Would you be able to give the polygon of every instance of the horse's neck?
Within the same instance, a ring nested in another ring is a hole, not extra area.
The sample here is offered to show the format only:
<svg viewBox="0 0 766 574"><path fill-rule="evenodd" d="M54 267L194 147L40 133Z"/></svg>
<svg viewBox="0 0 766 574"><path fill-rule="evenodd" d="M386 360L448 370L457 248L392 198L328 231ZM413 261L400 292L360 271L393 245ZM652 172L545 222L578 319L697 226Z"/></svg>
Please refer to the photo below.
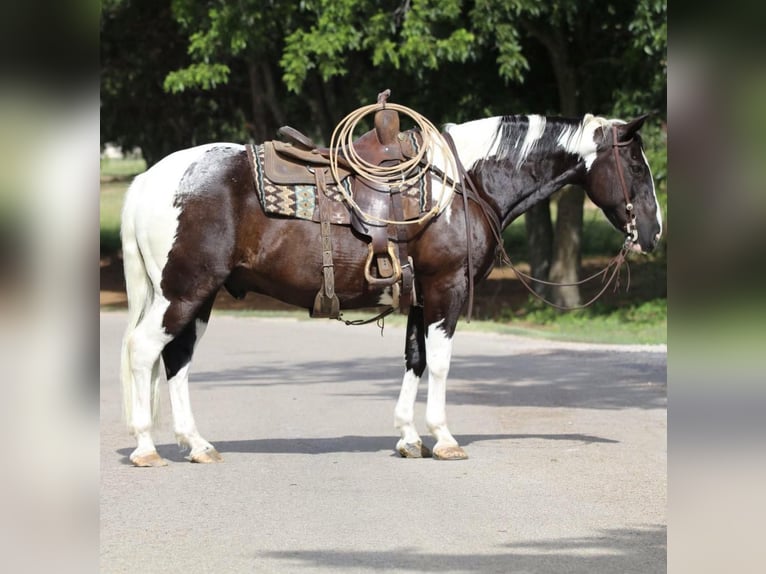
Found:
<svg viewBox="0 0 766 574"><path fill-rule="evenodd" d="M584 121L556 118L548 118L541 116L504 116L450 127L449 131L458 141L458 152L465 166L477 181L496 208L504 226L535 204L547 198L564 185L575 182L581 178L584 167L585 158L595 151L591 133L584 129Z"/></svg>

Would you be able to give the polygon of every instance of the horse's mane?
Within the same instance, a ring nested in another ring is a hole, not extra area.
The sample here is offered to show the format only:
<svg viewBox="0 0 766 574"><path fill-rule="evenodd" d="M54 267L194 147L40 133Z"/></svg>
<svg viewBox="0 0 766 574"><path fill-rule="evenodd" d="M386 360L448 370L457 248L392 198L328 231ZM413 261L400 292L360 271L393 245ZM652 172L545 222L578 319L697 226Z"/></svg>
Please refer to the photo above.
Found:
<svg viewBox="0 0 766 574"><path fill-rule="evenodd" d="M594 146L593 135L596 129L610 126L613 122L622 120L613 120L587 113L582 118L530 115L510 115L500 117L493 147L497 151L494 155L498 159L507 159L518 165L524 162L529 156L533 149L549 152L562 148L567 152L580 155Z"/></svg>

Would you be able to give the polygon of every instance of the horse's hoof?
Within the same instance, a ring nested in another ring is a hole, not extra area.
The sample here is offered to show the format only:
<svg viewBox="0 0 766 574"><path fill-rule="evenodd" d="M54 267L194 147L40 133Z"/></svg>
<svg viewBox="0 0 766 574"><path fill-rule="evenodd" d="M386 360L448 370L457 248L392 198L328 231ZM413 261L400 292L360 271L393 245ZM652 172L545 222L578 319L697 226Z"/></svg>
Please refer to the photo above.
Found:
<svg viewBox="0 0 766 574"><path fill-rule="evenodd" d="M219 462L223 462L223 458L218 451L214 448L210 448L199 452L191 454L190 458L191 462L198 463L207 464Z"/></svg>
<svg viewBox="0 0 766 574"><path fill-rule="evenodd" d="M164 459L155 451L142 455L132 455L130 458L131 462L137 467L158 467L167 466L168 462Z"/></svg>
<svg viewBox="0 0 766 574"><path fill-rule="evenodd" d="M401 440L397 445L397 452L404 458L427 458L431 456L431 451L420 441L413 443L403 443Z"/></svg>
<svg viewBox="0 0 766 574"><path fill-rule="evenodd" d="M435 447L433 453L433 458L437 460L464 460L468 458L468 456L464 450L460 446L454 445L456 446L439 447Z"/></svg>

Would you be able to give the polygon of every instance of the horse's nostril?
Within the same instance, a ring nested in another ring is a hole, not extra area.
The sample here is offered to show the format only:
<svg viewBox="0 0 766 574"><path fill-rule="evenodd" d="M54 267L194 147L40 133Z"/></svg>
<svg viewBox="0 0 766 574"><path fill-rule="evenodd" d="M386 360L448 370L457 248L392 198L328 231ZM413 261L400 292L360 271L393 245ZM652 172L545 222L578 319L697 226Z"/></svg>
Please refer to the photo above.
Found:
<svg viewBox="0 0 766 574"><path fill-rule="evenodd" d="M661 236L661 232L659 232L655 235L654 239L654 243L657 244L659 241Z"/></svg>

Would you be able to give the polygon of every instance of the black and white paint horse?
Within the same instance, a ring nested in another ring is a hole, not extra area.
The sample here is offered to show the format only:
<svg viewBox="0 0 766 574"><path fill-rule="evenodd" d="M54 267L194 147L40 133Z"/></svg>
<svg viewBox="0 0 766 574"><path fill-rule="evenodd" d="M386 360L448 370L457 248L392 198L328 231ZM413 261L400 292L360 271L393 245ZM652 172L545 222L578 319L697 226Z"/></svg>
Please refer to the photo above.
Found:
<svg viewBox="0 0 766 574"><path fill-rule="evenodd" d="M188 376L194 348L204 332L216 294L222 286L237 297L253 290L311 310L322 276L320 226L310 221L266 216L254 191L252 175L243 145L217 143L175 152L135 179L126 196L122 224L123 253L129 306L127 329L123 340L121 377L127 423L138 444L129 460L141 467L167 464L157 453L151 434L161 360L168 380L175 434L181 445L190 448L191 461L210 462L222 460L216 449L199 434L191 411ZM662 224L652 177L638 132L645 117L626 122L587 115L579 119L549 118L534 115L494 117L445 127L454 140L459 158L503 228L525 210L567 184L580 184L613 225L640 251L650 252L660 239ZM405 372L395 412L395 425L401 436L395 448L405 458L429 455L413 423L414 404L420 380L428 368L426 427L436 440L432 456L441 459L461 459L467 456L446 425L445 399L453 336L468 290L466 224L471 237L473 276L485 278L494 263L496 241L488 220L475 201L469 201L467 215L462 201L452 201L438 216L417 228L408 229L408 250L413 260L418 302L409 310L405 348ZM365 284L363 271L368 245L348 227L334 226L333 233L337 293L342 309L381 307L391 298ZM443 190L435 183L433 192L437 197Z"/></svg>

